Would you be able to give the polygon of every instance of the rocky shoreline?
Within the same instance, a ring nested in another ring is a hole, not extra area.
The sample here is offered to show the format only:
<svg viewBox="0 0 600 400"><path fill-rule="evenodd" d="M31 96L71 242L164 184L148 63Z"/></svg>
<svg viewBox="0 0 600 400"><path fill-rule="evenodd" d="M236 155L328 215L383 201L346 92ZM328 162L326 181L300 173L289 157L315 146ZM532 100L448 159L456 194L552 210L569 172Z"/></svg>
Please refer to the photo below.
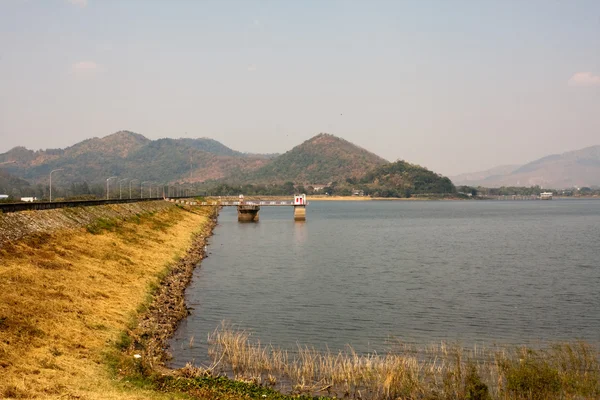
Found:
<svg viewBox="0 0 600 400"><path fill-rule="evenodd" d="M170 268L168 273L161 281L156 290L152 295L152 300L145 310L138 317L138 322L136 327L127 332L131 341L126 350L128 354L135 358L139 364L146 368L165 374L174 372L166 367L166 363L171 357L168 348L168 341L173 335L181 321L190 314L185 302L185 290L191 281L194 270L206 255L205 248L208 239L212 234L213 230L217 223L218 210L216 208L211 214L208 221L202 228L200 232L196 233L191 246L185 255Z"/></svg>

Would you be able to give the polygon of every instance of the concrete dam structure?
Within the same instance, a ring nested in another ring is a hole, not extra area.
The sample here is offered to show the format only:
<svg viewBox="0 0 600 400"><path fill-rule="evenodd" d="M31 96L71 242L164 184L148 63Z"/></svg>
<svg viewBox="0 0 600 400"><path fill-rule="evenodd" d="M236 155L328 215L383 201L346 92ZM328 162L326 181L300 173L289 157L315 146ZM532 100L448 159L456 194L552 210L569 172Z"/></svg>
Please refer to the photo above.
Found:
<svg viewBox="0 0 600 400"><path fill-rule="evenodd" d="M259 213L261 206L290 206L294 207L294 221L306 221L306 208L308 204L305 193L299 195L295 195L293 201L245 201L243 195L239 195L239 201L223 202L214 201L210 202L201 202L196 204L200 206L236 206L237 208L239 222L259 222Z"/></svg>
<svg viewBox="0 0 600 400"><path fill-rule="evenodd" d="M238 218L238 222L259 222L259 217L260 205L241 204L237 206Z"/></svg>

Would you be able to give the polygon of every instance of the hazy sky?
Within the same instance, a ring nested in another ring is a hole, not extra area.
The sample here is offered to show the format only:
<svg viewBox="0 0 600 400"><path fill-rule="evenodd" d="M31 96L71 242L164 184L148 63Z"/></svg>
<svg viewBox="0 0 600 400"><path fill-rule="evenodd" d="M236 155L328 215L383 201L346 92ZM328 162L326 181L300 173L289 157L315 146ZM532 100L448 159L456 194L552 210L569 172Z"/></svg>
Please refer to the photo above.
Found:
<svg viewBox="0 0 600 400"><path fill-rule="evenodd" d="M404 159L445 174L474 171L502 164L526 162L544 155L600 144L600 1L504 0L333 1L71 0L0 0L0 153L20 144L32 149L69 146L86 138L105 136L119 130L132 130L152 139L164 137L211 137L241 152L283 152L320 132L330 132L391 160Z"/></svg>

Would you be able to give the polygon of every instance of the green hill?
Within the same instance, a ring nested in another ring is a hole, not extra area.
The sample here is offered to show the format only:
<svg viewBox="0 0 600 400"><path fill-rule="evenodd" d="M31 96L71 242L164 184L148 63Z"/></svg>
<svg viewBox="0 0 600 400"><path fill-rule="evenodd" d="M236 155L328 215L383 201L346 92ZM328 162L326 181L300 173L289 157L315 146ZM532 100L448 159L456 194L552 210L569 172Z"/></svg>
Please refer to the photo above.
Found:
<svg viewBox="0 0 600 400"><path fill-rule="evenodd" d="M251 173L238 177L232 176L227 180L237 180L248 183L275 184L289 181L298 184L325 184L335 181L342 181L348 178L361 178L370 170L378 166L388 163L386 160L345 140L329 134L321 133L277 157L273 161Z"/></svg>
<svg viewBox="0 0 600 400"><path fill-rule="evenodd" d="M449 194L456 193L456 189L450 179L441 175L435 173L423 167L400 160L379 167L365 175L356 186L368 194L378 197L409 197L415 194Z"/></svg>
<svg viewBox="0 0 600 400"><path fill-rule="evenodd" d="M210 191L217 194L231 194L240 191L246 194L292 194L297 191L312 194L327 193L333 195L344 195L361 194L379 197L408 197L421 194L435 195L452 194L457 191L449 179L420 166L401 161L391 163L376 155L345 140L329 134L322 133L308 140L276 158L271 162L253 172L230 176L210 185Z"/></svg>

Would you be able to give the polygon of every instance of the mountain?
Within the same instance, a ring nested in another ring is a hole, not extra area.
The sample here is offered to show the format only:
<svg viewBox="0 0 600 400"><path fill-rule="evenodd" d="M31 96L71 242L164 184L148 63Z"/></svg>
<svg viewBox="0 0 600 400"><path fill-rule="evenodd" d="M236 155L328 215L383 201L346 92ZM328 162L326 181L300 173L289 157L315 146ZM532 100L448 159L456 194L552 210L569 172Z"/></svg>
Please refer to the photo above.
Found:
<svg viewBox="0 0 600 400"><path fill-rule="evenodd" d="M91 184L101 184L109 177L114 176L142 181L152 181L157 184L172 182L200 182L256 169L268 163L272 157L257 155L248 155L235 151L212 139L168 139L150 140L139 134L127 131L120 131L105 137L88 139L65 149L53 149L34 151L19 147L0 155L0 162L16 160L17 164L12 164L6 168L12 175L37 183L47 183L51 170L62 169L56 176L58 186L61 182L87 182Z"/></svg>
<svg viewBox="0 0 600 400"><path fill-rule="evenodd" d="M13 176L0 168L0 194L12 196L19 196L31 188L30 183L26 181Z"/></svg>
<svg viewBox="0 0 600 400"><path fill-rule="evenodd" d="M143 182L153 182L155 186L171 183L199 183L209 181L204 187L214 192L238 193L241 184L246 192L292 194L296 189L310 192L316 186L326 186L329 193L348 195L357 190L380 196L406 196L416 193L450 193L456 191L449 180L422 167L402 161L391 163L380 157L339 137L322 133L304 142L282 155L257 155L238 152L212 139L205 138L165 139L150 140L139 134L127 131L120 131L105 137L88 139L66 148L34 151L19 147L0 155L0 163L7 162L3 167L6 175L0 183L6 183L6 191L17 185L23 189L19 192L32 191L39 197L45 196L51 170L59 170L53 177L53 188L60 190L63 196L93 194L103 196L108 178L115 177L112 188L120 181L119 192L128 180L137 180L135 187L138 191Z"/></svg>
<svg viewBox="0 0 600 400"><path fill-rule="evenodd" d="M62 152L62 156L76 157L81 154L92 153L110 154L118 158L124 158L138 150L142 147L150 142L150 140L139 134L128 131L120 131L102 138L94 138L85 140L66 149Z"/></svg>
<svg viewBox="0 0 600 400"><path fill-rule="evenodd" d="M400 160L393 163L389 163L378 167L367 174L361 179L360 184L361 189L365 192L375 196L388 197L409 197L413 194L428 194L455 193L456 189L450 179L441 175L435 173L423 167Z"/></svg>
<svg viewBox="0 0 600 400"><path fill-rule="evenodd" d="M212 182L210 192L226 196L241 190L246 194L261 195L265 194L288 195L299 191L311 194L318 193L347 196L354 194L381 197L409 197L415 194L456 194L456 189L450 180L423 167L403 161L389 162L382 158L341 138L329 134L321 133L276 158L271 162L253 172L228 177L216 182Z"/></svg>
<svg viewBox="0 0 600 400"><path fill-rule="evenodd" d="M483 171L467 173L459 174L461 175L451 176L450 179L457 185L464 185L477 186L478 182L482 182L489 179L508 174L519 168L519 165L502 165Z"/></svg>
<svg viewBox="0 0 600 400"><path fill-rule="evenodd" d="M202 138L194 139L185 138L181 139L178 139L179 142L194 149L210 153L217 155L230 156L243 156L244 154L240 152L233 150L219 142L213 139L207 138Z"/></svg>
<svg viewBox="0 0 600 400"><path fill-rule="evenodd" d="M453 182L458 185L482 186L489 187L514 186L533 186L538 185L542 187L558 189L577 187L587 187L600 185L600 146L593 146L578 150L546 156L506 172L486 176L480 179L463 179L463 177L478 174L464 174L453 178Z"/></svg>
<svg viewBox="0 0 600 400"><path fill-rule="evenodd" d="M389 163L388 161L368 151L334 135L321 133L277 157L271 162L252 172L238 177L234 176L230 178L241 182L264 183L281 183L289 181L299 184L325 184L329 182L340 181L350 178L361 178L369 171L381 165Z"/></svg>

